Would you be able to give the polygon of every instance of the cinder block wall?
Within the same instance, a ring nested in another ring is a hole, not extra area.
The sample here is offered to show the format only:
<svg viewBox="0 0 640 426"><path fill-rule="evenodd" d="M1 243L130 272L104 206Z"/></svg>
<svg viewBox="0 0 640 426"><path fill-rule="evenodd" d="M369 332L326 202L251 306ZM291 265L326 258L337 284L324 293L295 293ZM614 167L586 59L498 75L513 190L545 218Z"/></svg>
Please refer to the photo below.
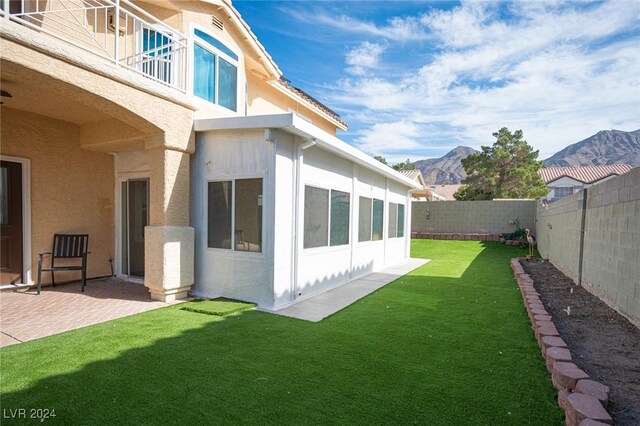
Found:
<svg viewBox="0 0 640 426"><path fill-rule="evenodd" d="M514 232L514 227L509 223L515 219L519 219L521 226L530 229L533 233L535 226L536 201L531 200L498 200L494 201L416 201L412 203L412 232L437 233L465 233L496 234Z"/></svg>
<svg viewBox="0 0 640 426"><path fill-rule="evenodd" d="M582 216L583 191L545 206L539 206L537 212L536 237L538 250L543 257L551 260L554 265L566 275L576 282L578 281L581 222Z"/></svg>
<svg viewBox="0 0 640 426"><path fill-rule="evenodd" d="M582 285L587 289L640 327L640 168L636 168L628 173L591 187L587 191L587 198L584 225L584 242L582 266ZM579 263L579 239L582 214L582 192L560 201L553 203L548 207L539 206L537 216L538 249L543 256L547 258L577 283Z"/></svg>
<svg viewBox="0 0 640 426"><path fill-rule="evenodd" d="M640 327L640 168L635 168L630 172L592 187L588 190L582 284Z"/></svg>

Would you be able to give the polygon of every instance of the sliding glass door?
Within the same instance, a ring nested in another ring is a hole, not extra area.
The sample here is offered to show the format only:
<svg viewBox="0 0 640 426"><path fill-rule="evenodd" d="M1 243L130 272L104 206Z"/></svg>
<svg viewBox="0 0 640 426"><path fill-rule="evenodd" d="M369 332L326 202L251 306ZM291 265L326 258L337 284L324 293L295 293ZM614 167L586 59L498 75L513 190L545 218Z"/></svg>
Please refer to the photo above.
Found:
<svg viewBox="0 0 640 426"><path fill-rule="evenodd" d="M121 274L135 278L144 278L145 271L144 266L145 250L144 229L149 223L149 179L131 179L121 182Z"/></svg>

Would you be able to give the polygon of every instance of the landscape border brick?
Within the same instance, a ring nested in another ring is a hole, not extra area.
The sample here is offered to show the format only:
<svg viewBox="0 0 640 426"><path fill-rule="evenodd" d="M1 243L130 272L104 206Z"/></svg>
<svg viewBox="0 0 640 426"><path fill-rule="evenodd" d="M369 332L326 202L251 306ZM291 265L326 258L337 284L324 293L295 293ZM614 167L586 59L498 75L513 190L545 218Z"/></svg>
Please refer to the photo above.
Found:
<svg viewBox="0 0 640 426"><path fill-rule="evenodd" d="M592 379L572 362L570 349L560 336L553 322L553 318L546 310L533 285L533 280L524 270L520 262L523 258L512 258L510 264L522 296L524 306L530 319L535 338L541 350L541 354L550 373L554 386L559 390L558 399L558 404L565 412L565 422L566 426L613 424L612 418L606 409L609 391L608 387Z"/></svg>

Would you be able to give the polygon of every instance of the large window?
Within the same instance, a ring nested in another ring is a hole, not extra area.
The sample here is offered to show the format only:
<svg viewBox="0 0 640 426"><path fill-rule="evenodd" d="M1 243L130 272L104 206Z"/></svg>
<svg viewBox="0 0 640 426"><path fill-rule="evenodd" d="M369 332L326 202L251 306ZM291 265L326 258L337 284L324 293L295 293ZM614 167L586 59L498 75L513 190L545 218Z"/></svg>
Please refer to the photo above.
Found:
<svg viewBox="0 0 640 426"><path fill-rule="evenodd" d="M240 179L233 181L209 182L208 187L208 247L226 249L233 249L238 251L261 252L262 238L262 178Z"/></svg>
<svg viewBox="0 0 640 426"><path fill-rule="evenodd" d="M233 111L237 111L238 65L238 56L230 49L219 41L203 31L196 29L194 32L195 36L194 49L194 80L193 87L194 95L213 103L220 105Z"/></svg>
<svg viewBox="0 0 640 426"><path fill-rule="evenodd" d="M359 197L359 208L358 241L362 242L367 241L372 241L381 240L383 237L383 226L384 204L382 200Z"/></svg>
<svg viewBox="0 0 640 426"><path fill-rule="evenodd" d="M388 234L388 238L393 238L397 237L400 238L404 236L404 214L405 207L403 204L389 203L389 213Z"/></svg>
<svg viewBox="0 0 640 426"><path fill-rule="evenodd" d="M342 191L324 189L311 186L305 186L304 219L304 240L303 247L308 248L345 245L349 243L349 228L350 194Z"/></svg>

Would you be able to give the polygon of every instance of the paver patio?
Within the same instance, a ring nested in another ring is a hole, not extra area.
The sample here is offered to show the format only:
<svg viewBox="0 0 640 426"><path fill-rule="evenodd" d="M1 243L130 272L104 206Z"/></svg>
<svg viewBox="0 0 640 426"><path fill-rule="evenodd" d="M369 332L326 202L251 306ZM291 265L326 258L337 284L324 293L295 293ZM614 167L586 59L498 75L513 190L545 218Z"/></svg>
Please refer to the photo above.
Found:
<svg viewBox="0 0 640 426"><path fill-rule="evenodd" d="M34 289L0 293L0 347L6 346L64 332L86 326L167 306L168 304L150 299L148 290L144 285L115 278L88 281L84 294L80 290L80 283L76 282L52 287L45 287L39 296Z"/></svg>

